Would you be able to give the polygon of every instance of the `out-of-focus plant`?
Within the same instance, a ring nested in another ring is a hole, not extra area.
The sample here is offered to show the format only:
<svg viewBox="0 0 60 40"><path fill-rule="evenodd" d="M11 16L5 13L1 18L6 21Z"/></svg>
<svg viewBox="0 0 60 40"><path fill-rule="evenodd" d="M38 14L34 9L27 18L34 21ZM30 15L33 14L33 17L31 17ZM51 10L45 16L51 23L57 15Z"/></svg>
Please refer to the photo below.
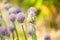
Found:
<svg viewBox="0 0 60 40"><path fill-rule="evenodd" d="M36 9L34 7L30 7L28 10L28 16L27 21L31 23L34 23L35 22L36 14Z"/></svg>
<svg viewBox="0 0 60 40"><path fill-rule="evenodd" d="M18 33L15 26L14 22L16 19L16 15L15 14L11 14L10 13L9 18L13 23L15 31L17 35L17 40L19 40L18 37ZM13 36L13 40L14 40L14 31L12 31Z"/></svg>
<svg viewBox="0 0 60 40"><path fill-rule="evenodd" d="M11 9L11 4L7 3L4 3L4 7L8 10L10 7Z"/></svg>
<svg viewBox="0 0 60 40"><path fill-rule="evenodd" d="M32 7L31 6L28 10L28 15L27 22L32 24L32 28L30 30L30 27L28 31L29 33L32 37L32 40L37 40L36 31L35 25L36 13L37 12L36 8Z"/></svg>
<svg viewBox="0 0 60 40"><path fill-rule="evenodd" d="M51 40L51 38L49 34L45 34L44 36L44 40Z"/></svg>
<svg viewBox="0 0 60 40"><path fill-rule="evenodd" d="M16 8L16 12L19 13L21 12L21 9L20 8Z"/></svg>
<svg viewBox="0 0 60 40"><path fill-rule="evenodd" d="M59 3L58 6L56 6L58 2L58 0L7 0L8 2L12 3L13 6L15 5L20 7L23 8L23 10L25 10L26 11L26 9L28 9L29 7L31 7L30 9L28 10L28 18L27 18L28 20L27 21L28 21L28 23L31 23L34 24L35 23L35 18L36 18L36 24L40 23L42 18L43 18L44 21L45 21L48 26L51 26L51 24L56 25L54 24L55 22L54 20L55 20L56 14L57 14L57 8L59 6ZM10 30L13 30L15 28L15 30L17 34L17 36L19 40L19 37L18 37L18 32L17 32L17 29L15 27L16 26L15 24L16 17L15 16L17 15L17 22L18 22L22 24L24 22L25 17L23 13L21 13L21 10L19 8L15 8L15 7L10 7L10 5L9 4L5 4L5 8L9 9L7 10L10 13L9 16L10 16L10 20L14 23L12 25L10 25ZM33 28L28 30L28 33L33 35L31 35L33 40L37 40L37 38L36 38L36 32L35 32L36 30L35 30L35 27L34 27L35 25L32 27ZM25 39L28 40L26 39L26 35L24 30L23 25L22 25L22 28L24 33ZM39 10L38 14L36 15L36 10L38 11ZM33 6L32 8L31 6ZM13 39L14 39L14 36ZM34 7L36 7L34 8ZM13 26L13 25L15 25ZM16 2L16 3L15 3ZM36 8L36 9L35 8ZM13 21L14 21L14 22ZM17 24L17 23L16 23ZM18 27L18 26L17 26ZM34 30L33 29L34 29ZM13 34L14 35L14 34ZM20 35L19 35L20 36ZM48 39L48 38L47 39Z"/></svg>
<svg viewBox="0 0 60 40"><path fill-rule="evenodd" d="M21 22L22 29L24 34L25 40L27 40L26 34L24 30L23 23L22 25L23 21L24 23L25 17L24 13L21 12L17 14L17 20L20 24Z"/></svg>
<svg viewBox="0 0 60 40"><path fill-rule="evenodd" d="M9 30L5 27L1 27L0 30L0 34L1 40L5 40L7 36L8 38L10 36L10 34Z"/></svg>
<svg viewBox="0 0 60 40"><path fill-rule="evenodd" d="M10 7L12 8L9 8L8 12L9 10L9 14L16 14L16 8L14 7Z"/></svg>

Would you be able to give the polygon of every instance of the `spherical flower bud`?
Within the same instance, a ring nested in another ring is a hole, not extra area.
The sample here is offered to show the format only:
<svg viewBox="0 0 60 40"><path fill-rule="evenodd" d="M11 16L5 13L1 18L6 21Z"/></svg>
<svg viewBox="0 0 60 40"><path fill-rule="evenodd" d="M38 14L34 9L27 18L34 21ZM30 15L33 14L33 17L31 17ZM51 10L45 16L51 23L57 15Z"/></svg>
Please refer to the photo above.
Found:
<svg viewBox="0 0 60 40"><path fill-rule="evenodd" d="M36 15L36 9L34 7L30 7L28 10L28 13L29 15L32 14Z"/></svg>
<svg viewBox="0 0 60 40"><path fill-rule="evenodd" d="M50 35L49 34L45 34L44 39L46 40L50 40Z"/></svg>
<svg viewBox="0 0 60 40"><path fill-rule="evenodd" d="M9 35L9 32L7 28L5 27L1 27L0 30L0 34L6 36L4 35Z"/></svg>
<svg viewBox="0 0 60 40"><path fill-rule="evenodd" d="M5 6L4 7L8 10L10 7L11 9L11 4L7 3L3 5Z"/></svg>
<svg viewBox="0 0 60 40"><path fill-rule="evenodd" d="M9 26L10 31L13 31L14 30L14 26L13 23L10 23Z"/></svg>
<svg viewBox="0 0 60 40"><path fill-rule="evenodd" d="M16 8L16 12L18 13L22 11L21 10L20 8Z"/></svg>
<svg viewBox="0 0 60 40"><path fill-rule="evenodd" d="M22 23L24 21L25 17L26 16L22 13L18 13L17 16L17 21L21 22Z"/></svg>
<svg viewBox="0 0 60 40"><path fill-rule="evenodd" d="M31 28L28 29L28 34L31 35L33 35L31 34L35 31Z"/></svg>
<svg viewBox="0 0 60 40"><path fill-rule="evenodd" d="M12 7L10 8L8 9L10 10L8 10L10 14L13 13L17 14L16 13L16 8Z"/></svg>
<svg viewBox="0 0 60 40"><path fill-rule="evenodd" d="M15 21L16 17L16 15L15 14L11 14L10 16L9 14L9 18L11 21Z"/></svg>

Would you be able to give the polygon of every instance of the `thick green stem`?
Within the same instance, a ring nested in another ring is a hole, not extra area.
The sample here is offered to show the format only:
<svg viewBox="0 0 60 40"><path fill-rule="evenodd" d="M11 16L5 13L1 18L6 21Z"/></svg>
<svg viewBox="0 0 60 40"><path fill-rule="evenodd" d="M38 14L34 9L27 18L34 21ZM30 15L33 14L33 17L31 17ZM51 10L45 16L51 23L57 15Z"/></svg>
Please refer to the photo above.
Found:
<svg viewBox="0 0 60 40"><path fill-rule="evenodd" d="M12 35L13 39L14 40L14 31L12 31Z"/></svg>
<svg viewBox="0 0 60 40"><path fill-rule="evenodd" d="M0 40L5 40L5 39L1 34L0 37L1 39Z"/></svg>
<svg viewBox="0 0 60 40"><path fill-rule="evenodd" d="M22 25L22 29L24 34L25 40L27 40L26 34L24 30L23 23Z"/></svg>
<svg viewBox="0 0 60 40"><path fill-rule="evenodd" d="M15 22L14 24L13 22L15 31L16 32L17 40L19 40L18 34L17 30L15 26Z"/></svg>
<svg viewBox="0 0 60 40"><path fill-rule="evenodd" d="M37 40L36 32L36 28L33 26L32 28L34 32L32 34L32 40Z"/></svg>
<svg viewBox="0 0 60 40"><path fill-rule="evenodd" d="M36 35L34 32L32 35L32 40L37 40Z"/></svg>

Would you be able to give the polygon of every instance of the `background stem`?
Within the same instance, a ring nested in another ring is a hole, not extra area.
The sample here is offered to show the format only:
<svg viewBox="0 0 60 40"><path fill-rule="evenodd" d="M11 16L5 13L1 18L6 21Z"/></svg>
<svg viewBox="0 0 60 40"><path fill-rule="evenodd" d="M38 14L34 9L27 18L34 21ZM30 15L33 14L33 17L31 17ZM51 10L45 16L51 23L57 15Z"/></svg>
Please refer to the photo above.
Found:
<svg viewBox="0 0 60 40"><path fill-rule="evenodd" d="M17 40L19 40L18 35L17 28L16 30L15 23L13 23L14 25L15 33L16 31Z"/></svg>
<svg viewBox="0 0 60 40"><path fill-rule="evenodd" d="M24 30L23 23L22 25L22 29L24 34L25 40L27 40L27 38Z"/></svg>

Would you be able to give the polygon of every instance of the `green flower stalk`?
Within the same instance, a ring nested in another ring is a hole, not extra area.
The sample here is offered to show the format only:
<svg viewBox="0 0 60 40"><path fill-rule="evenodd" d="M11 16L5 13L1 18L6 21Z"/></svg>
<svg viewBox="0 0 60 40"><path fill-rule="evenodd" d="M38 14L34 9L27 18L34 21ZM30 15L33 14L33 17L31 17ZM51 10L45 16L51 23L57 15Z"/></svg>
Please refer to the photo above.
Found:
<svg viewBox="0 0 60 40"><path fill-rule="evenodd" d="M17 14L17 20L20 24L21 22L22 29L24 34L25 40L27 40L26 34L25 33L24 28L22 23L24 22L25 16L22 12L21 12Z"/></svg>
<svg viewBox="0 0 60 40"><path fill-rule="evenodd" d="M32 36L32 40L37 40L36 31L35 26L36 25L32 24L32 28L29 28L28 30L28 34Z"/></svg>
<svg viewBox="0 0 60 40"><path fill-rule="evenodd" d="M36 31L35 33L36 30L34 24L36 16L36 10L37 12L36 8L32 7L31 6L28 10L28 22L32 24L32 29L31 29L29 34L31 34L32 38L32 40L37 40ZM30 21L29 22L29 20L30 20ZM32 31L31 32L31 30L32 30Z"/></svg>
<svg viewBox="0 0 60 40"><path fill-rule="evenodd" d="M17 28L16 30L15 23L13 21L15 32L16 32L17 40L19 40L18 35Z"/></svg>
<svg viewBox="0 0 60 40"><path fill-rule="evenodd" d="M13 23L10 23L9 25L9 29L12 33L13 40L14 40L14 27Z"/></svg>
<svg viewBox="0 0 60 40"><path fill-rule="evenodd" d="M26 34L24 30L23 24L21 24L22 28L24 34L25 40L27 40Z"/></svg>
<svg viewBox="0 0 60 40"><path fill-rule="evenodd" d="M33 25L32 29L33 27L34 31L32 35L32 40L37 40L36 31L36 29Z"/></svg>
<svg viewBox="0 0 60 40"><path fill-rule="evenodd" d="M14 40L14 32L12 30L12 34L13 40Z"/></svg>
<svg viewBox="0 0 60 40"><path fill-rule="evenodd" d="M0 39L3 40L5 40L5 38L1 35L0 34Z"/></svg>
<svg viewBox="0 0 60 40"><path fill-rule="evenodd" d="M17 29L16 29L15 25L14 21L15 23L16 15L15 14L11 14L9 17L12 22L13 22L14 28L15 31L17 36L17 40L19 40L18 35ZM14 40L14 32L13 34L13 40Z"/></svg>

